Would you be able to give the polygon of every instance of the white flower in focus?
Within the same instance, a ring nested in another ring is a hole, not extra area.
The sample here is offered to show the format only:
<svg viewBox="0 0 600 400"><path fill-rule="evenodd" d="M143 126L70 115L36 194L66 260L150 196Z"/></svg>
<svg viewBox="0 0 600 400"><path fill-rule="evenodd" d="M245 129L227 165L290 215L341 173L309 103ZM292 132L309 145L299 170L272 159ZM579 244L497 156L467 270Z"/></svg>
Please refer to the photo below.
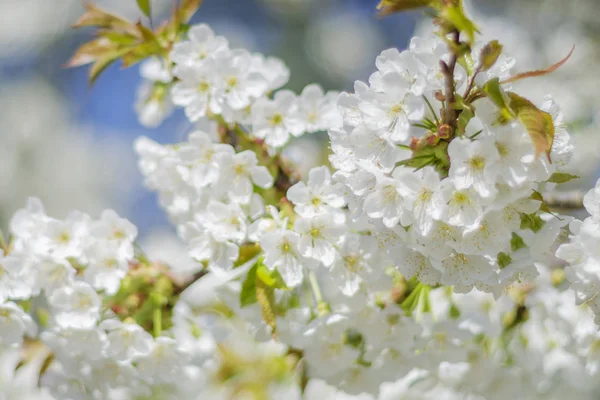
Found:
<svg viewBox="0 0 600 400"><path fill-rule="evenodd" d="M409 132L411 127L411 123L419 121L424 115L425 111L425 104L423 100L411 93L409 83L399 74L395 72L391 72L381 76L381 85L386 91L382 93L372 91L366 94L361 100L359 107L364 115L364 120L369 128L377 131L380 137L391 142L396 143L406 142L409 137Z"/></svg>
<svg viewBox="0 0 600 400"><path fill-rule="evenodd" d="M330 92L324 93L322 87L316 84L310 84L305 87L298 98L298 118L304 122L306 132L313 133L311 132L324 131L341 126L342 122L341 117L337 109L336 104L339 93L335 92Z"/></svg>
<svg viewBox="0 0 600 400"><path fill-rule="evenodd" d="M252 151L247 150L236 154L224 153L220 153L218 157L218 162L220 170L220 181L216 184L225 189L233 201L243 204L249 203L253 192L253 183L262 188L270 188L273 183L273 178L266 167L258 165L257 155Z"/></svg>
<svg viewBox="0 0 600 400"><path fill-rule="evenodd" d="M49 251L53 256L65 258L70 257L77 257L81 256L84 246L84 239L88 234L90 228L89 223L89 217L82 213L76 212L72 212L63 220L50 219L46 225L46 234Z"/></svg>
<svg viewBox="0 0 600 400"><path fill-rule="evenodd" d="M225 144L213 143L207 133L201 131L197 131L190 134L188 143L182 145L179 151L179 155L184 163L190 166L190 177L193 184L200 189L216 182L219 176L219 170L217 161L219 153L229 153L233 155L234 149L229 145Z"/></svg>
<svg viewBox="0 0 600 400"><path fill-rule="evenodd" d="M220 53L215 60L215 71L217 74L218 90L215 96L219 104L227 106L234 110L240 110L250 106L254 100L263 96L268 91L268 82L259 72L253 72L248 68L251 64L251 56L246 50L235 50L225 53Z"/></svg>
<svg viewBox="0 0 600 400"><path fill-rule="evenodd" d="M215 35L211 28L205 24L191 26L188 32L189 41L182 41L175 44L169 56L170 59L177 64L188 66L195 65L204 61L208 58L213 58L219 54L228 51L228 43L225 37Z"/></svg>
<svg viewBox="0 0 600 400"><path fill-rule="evenodd" d="M294 224L294 230L300 234L301 238L298 245L301 254L306 257L312 258L322 263L326 266L330 266L333 262L336 254L335 244L341 240L345 232L342 225L329 214L326 214L308 218L299 217Z"/></svg>
<svg viewBox="0 0 600 400"><path fill-rule="evenodd" d="M220 242L231 241L237 243L241 243L246 238L247 226L247 217L239 205L234 203L228 204L212 201L207 207L205 215L201 217L206 228L216 240Z"/></svg>
<svg viewBox="0 0 600 400"><path fill-rule="evenodd" d="M498 166L499 155L495 144L491 140L484 138L472 141L464 138L454 138L448 147L448 153L451 163L449 174L449 178L453 181L457 189L466 189L473 188L481 197L486 198L492 197L495 193L495 185L498 174L500 170Z"/></svg>
<svg viewBox="0 0 600 400"><path fill-rule="evenodd" d="M268 81L268 91L274 91L282 87L289 81L290 71L283 61L275 57L266 57L259 53L252 54L252 63L250 67L251 70L260 74Z"/></svg>
<svg viewBox="0 0 600 400"><path fill-rule="evenodd" d="M343 198L339 193L339 187L331 181L331 174L326 166L312 168L309 172L309 177L307 183L300 182L292 186L288 191L286 196L291 202L295 204L295 210L298 215L309 218L313 216L328 213L332 213L336 210L341 208L345 203Z"/></svg>
<svg viewBox="0 0 600 400"><path fill-rule="evenodd" d="M256 101L252 107L252 134L260 139L264 139L267 145L276 148L282 147L289 141L290 135L299 136L303 134L305 130L304 121L297 118L298 103L296 95L292 92L288 90L281 90L275 93L273 100L262 98Z"/></svg>
<svg viewBox="0 0 600 400"><path fill-rule="evenodd" d="M201 65L182 65L175 67L173 73L180 80L173 85L171 92L174 104L184 107L187 118L192 122L196 122L206 115L209 111L218 113L222 110L215 97L215 95L219 89L215 71L214 62L209 60Z"/></svg>
<svg viewBox="0 0 600 400"><path fill-rule="evenodd" d="M483 216L483 210L480 197L473 188L463 189L457 189L451 180L444 180L441 185L440 190L441 202L444 206L437 208L434 212L433 217L438 220L444 221L451 225L465 227L476 226Z"/></svg>

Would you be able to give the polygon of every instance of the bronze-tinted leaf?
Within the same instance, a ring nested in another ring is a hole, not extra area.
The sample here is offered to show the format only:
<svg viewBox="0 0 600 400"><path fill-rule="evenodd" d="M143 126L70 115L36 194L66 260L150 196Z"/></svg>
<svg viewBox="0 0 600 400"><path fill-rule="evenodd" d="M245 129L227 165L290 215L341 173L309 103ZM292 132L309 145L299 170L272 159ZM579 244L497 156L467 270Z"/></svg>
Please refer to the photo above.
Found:
<svg viewBox="0 0 600 400"><path fill-rule="evenodd" d="M567 56L558 62L547 68L540 70L538 70L521 73L515 76L501 82L502 84L515 82L526 78L535 77L546 75L551 73L555 71L559 68L566 63L571 56L576 46L573 46L571 50Z"/></svg>
<svg viewBox="0 0 600 400"><path fill-rule="evenodd" d="M64 66L68 68L71 67L75 67L87 64L93 62L108 53L114 50L116 46L108 39L104 37L100 37L82 45Z"/></svg>
<svg viewBox="0 0 600 400"><path fill-rule="evenodd" d="M91 67L89 71L89 81L90 85L93 85L100 74L110 65L122 56L127 49L122 49L120 50L116 50L112 52L108 53L97 59Z"/></svg>
<svg viewBox="0 0 600 400"><path fill-rule="evenodd" d="M508 92L509 102L509 107L514 113L519 120L525 127L533 143L535 151L536 157L545 152L549 162L551 162L550 154L554 138L555 129L553 120L551 115L539 109L530 101L512 92Z"/></svg>
<svg viewBox="0 0 600 400"><path fill-rule="evenodd" d="M87 26L95 26L108 29L119 32L126 32L137 37L139 36L139 32L134 24L121 17L114 15L103 10L90 3L86 3L85 6L87 10L73 26L75 28Z"/></svg>

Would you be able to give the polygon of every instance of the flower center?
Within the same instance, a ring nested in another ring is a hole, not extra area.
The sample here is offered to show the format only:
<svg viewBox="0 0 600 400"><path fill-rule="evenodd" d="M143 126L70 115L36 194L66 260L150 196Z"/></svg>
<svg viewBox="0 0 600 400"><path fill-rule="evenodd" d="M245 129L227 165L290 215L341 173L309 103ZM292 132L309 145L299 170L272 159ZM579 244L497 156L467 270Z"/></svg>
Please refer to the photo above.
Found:
<svg viewBox="0 0 600 400"><path fill-rule="evenodd" d="M280 113L275 113L270 119L270 121L271 125L276 126L281 125L283 122L283 115Z"/></svg>
<svg viewBox="0 0 600 400"><path fill-rule="evenodd" d="M477 157L474 157L469 160L469 164L472 170L481 171L485 166L485 160L484 158L480 156L475 156Z"/></svg>
<svg viewBox="0 0 600 400"><path fill-rule="evenodd" d="M208 92L209 88L210 88L209 84L205 81L202 81L197 87L197 89L198 91L203 93Z"/></svg>

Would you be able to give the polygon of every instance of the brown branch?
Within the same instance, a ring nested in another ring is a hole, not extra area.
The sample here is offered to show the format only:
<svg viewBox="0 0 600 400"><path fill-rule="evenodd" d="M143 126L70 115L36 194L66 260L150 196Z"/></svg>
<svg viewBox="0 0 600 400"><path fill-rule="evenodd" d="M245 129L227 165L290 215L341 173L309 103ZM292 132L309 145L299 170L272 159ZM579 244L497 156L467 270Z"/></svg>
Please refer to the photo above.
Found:
<svg viewBox="0 0 600 400"><path fill-rule="evenodd" d="M446 104L443 115L443 123L449 125L452 129L453 133L456 127L457 112L455 108L454 108L456 100L455 95L455 84L454 77L455 69L458 58L456 50L450 47L451 53L450 59L448 63L441 61L440 66L445 79L445 96ZM460 33L457 29L451 32L453 45L460 46Z"/></svg>
<svg viewBox="0 0 600 400"><path fill-rule="evenodd" d="M548 206L553 209L573 210L584 209L583 201L584 193L580 191L574 190L576 191L562 192L557 192L547 193L543 195L543 197Z"/></svg>

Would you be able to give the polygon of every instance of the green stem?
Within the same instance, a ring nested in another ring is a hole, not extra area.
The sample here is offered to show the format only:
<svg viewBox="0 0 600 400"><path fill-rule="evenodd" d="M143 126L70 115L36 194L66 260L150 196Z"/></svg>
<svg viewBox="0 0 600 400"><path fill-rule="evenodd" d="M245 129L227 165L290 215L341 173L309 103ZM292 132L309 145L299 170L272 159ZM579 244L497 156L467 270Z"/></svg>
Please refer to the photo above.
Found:
<svg viewBox="0 0 600 400"><path fill-rule="evenodd" d="M153 312L153 331L154 337L158 337L161 335L162 329L162 312L161 308L155 308Z"/></svg>
<svg viewBox="0 0 600 400"><path fill-rule="evenodd" d="M308 275L311 288L315 297L315 300L319 303L323 302L323 297L315 274L312 270Z"/></svg>

